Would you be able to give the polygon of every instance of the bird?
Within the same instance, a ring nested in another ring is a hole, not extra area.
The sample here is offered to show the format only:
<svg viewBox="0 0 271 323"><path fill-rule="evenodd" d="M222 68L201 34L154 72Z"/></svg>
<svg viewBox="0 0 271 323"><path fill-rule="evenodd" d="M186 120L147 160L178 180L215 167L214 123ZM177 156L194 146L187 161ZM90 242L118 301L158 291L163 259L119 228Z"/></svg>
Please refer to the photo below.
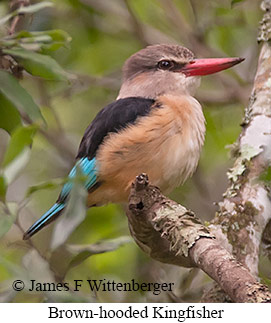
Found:
<svg viewBox="0 0 271 323"><path fill-rule="evenodd" d="M84 186L88 193L87 198L87 207L100 206L109 203L127 203L132 182L141 173L147 173L151 183L160 188L163 193L167 194L180 185L193 174L197 167L205 135L205 120L201 105L194 97L195 92L200 84L200 77L224 70L242 62L244 58L216 58L202 59L198 58L188 49L180 45L162 44L154 44L140 50L127 59L123 66L122 73L122 84L116 100L100 110L96 116L87 128L80 143L74 166L71 170L55 204L23 234L23 240L28 239L58 217L66 207L73 185L72 181L79 172L85 176Z"/></svg>

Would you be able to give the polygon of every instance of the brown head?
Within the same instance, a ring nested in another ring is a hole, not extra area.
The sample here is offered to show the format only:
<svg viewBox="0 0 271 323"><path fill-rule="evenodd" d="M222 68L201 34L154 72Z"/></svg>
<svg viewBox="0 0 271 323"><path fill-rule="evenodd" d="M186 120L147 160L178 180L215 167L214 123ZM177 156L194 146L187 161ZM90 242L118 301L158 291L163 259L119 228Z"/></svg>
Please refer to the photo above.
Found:
<svg viewBox="0 0 271 323"><path fill-rule="evenodd" d="M171 94L180 95L184 94L193 95L195 90L199 85L199 76L215 73L228 68L239 63L244 59L238 58L226 58L196 59L193 53L187 48L177 45L172 45L160 44L146 47L133 55L126 61L123 67L123 83L118 98L122 98L132 96L138 96L152 98L165 94Z"/></svg>

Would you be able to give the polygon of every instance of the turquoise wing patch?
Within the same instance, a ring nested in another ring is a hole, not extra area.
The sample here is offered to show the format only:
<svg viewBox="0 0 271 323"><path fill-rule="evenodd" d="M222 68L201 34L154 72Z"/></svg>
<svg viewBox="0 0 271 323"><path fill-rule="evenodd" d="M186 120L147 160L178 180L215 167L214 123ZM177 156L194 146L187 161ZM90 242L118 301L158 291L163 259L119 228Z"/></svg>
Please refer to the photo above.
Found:
<svg viewBox="0 0 271 323"><path fill-rule="evenodd" d="M97 167L96 158L94 158L90 160L86 157L85 157L78 160L75 165L70 172L68 178L68 182L64 185L60 194L60 200L62 200L66 199L72 188L73 184L73 180L77 175L80 176L84 176L86 177L85 182L85 186L88 191L95 183L96 183L98 171Z"/></svg>

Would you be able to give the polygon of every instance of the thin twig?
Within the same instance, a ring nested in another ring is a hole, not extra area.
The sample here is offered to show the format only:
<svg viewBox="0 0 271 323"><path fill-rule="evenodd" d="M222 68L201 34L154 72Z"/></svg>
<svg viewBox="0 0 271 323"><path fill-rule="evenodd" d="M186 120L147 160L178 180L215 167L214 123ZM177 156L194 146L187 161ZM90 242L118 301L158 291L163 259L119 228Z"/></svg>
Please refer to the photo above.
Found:
<svg viewBox="0 0 271 323"><path fill-rule="evenodd" d="M56 148L59 153L59 155L66 161L68 160L69 164L73 164L75 157L75 152L71 147L73 146L69 142L64 133L60 132L56 133L47 131L39 126L38 131L52 146ZM26 123L30 125L34 123L32 121L27 114L21 113L22 118Z"/></svg>
<svg viewBox="0 0 271 323"><path fill-rule="evenodd" d="M48 108L49 108L53 115L56 123L58 133L59 132L64 132L60 119L55 110L52 106L51 103L51 99L49 95L45 83L44 85L44 80L42 79L37 78L37 84L41 102L42 105Z"/></svg>
<svg viewBox="0 0 271 323"><path fill-rule="evenodd" d="M19 22L23 17L25 15L17 15L11 20L10 29L9 27L8 34L10 35L14 34L16 30L16 28ZM15 6L16 7L20 8L28 6L30 2L28 1L30 0L15 0L10 2L10 7L12 10Z"/></svg>
<svg viewBox="0 0 271 323"><path fill-rule="evenodd" d="M124 0L124 2L129 13L133 27L135 33L143 46L145 46L150 45L150 44L146 38L145 35L144 31L141 24L135 14L132 8L131 7L129 0Z"/></svg>
<svg viewBox="0 0 271 323"><path fill-rule="evenodd" d="M180 41L183 43L193 51L199 56L208 57L212 57L221 56L221 53L208 45L202 38L203 37L198 37L198 35L184 19L178 8L172 0L160 0L163 6L166 14L171 23L175 28L176 32L179 37ZM231 97L235 99L235 101L239 101L243 102L244 97L243 94L242 89L237 81L233 77L226 74L225 73L221 74L213 74L213 78L220 84L224 87L224 91Z"/></svg>

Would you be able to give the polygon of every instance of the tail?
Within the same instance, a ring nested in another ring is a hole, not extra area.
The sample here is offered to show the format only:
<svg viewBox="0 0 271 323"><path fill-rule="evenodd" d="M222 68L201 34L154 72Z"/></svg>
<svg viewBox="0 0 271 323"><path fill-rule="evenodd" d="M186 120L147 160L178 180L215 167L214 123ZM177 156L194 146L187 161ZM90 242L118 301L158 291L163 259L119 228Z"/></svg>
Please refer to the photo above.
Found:
<svg viewBox="0 0 271 323"><path fill-rule="evenodd" d="M56 219L61 213L66 206L69 195L72 189L73 185L72 181L68 181L63 187L56 203L38 220L24 233L23 238L25 240L29 239L33 235L39 231L44 227ZM84 157L77 161L77 162L70 172L69 177L70 180L74 179L77 174L77 168L79 167L80 171L79 173L87 176L85 184L86 189L90 190L91 188L95 186L97 177L96 160L95 158L89 160L88 157Z"/></svg>
<svg viewBox="0 0 271 323"><path fill-rule="evenodd" d="M64 203L55 203L42 217L38 220L25 232L23 236L23 240L27 240L28 239L43 228L43 227L47 225L56 219L61 213L65 207L67 205Z"/></svg>

